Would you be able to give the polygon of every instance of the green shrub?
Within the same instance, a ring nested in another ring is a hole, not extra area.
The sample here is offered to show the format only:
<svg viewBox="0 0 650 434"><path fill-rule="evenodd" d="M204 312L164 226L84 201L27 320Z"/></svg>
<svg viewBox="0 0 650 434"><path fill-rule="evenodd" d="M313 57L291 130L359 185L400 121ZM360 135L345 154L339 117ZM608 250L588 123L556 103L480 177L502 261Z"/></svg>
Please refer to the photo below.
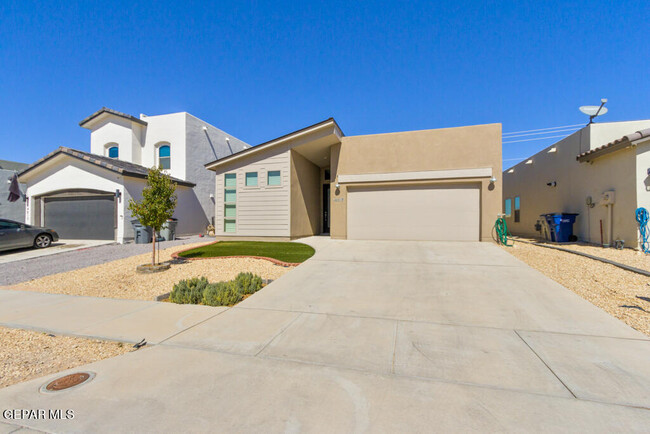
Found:
<svg viewBox="0 0 650 434"><path fill-rule="evenodd" d="M234 281L236 285L239 292L244 295L248 294L252 294L258 291L262 288L262 278L250 272L242 272L237 275Z"/></svg>
<svg viewBox="0 0 650 434"><path fill-rule="evenodd" d="M241 301L243 296L238 290L234 281L227 282L221 282L209 284L204 291L202 300L204 305L215 306L231 306Z"/></svg>
<svg viewBox="0 0 650 434"><path fill-rule="evenodd" d="M209 285L207 278L204 277L181 280L176 284L170 294L170 301L180 304L198 304L202 301L204 290Z"/></svg>

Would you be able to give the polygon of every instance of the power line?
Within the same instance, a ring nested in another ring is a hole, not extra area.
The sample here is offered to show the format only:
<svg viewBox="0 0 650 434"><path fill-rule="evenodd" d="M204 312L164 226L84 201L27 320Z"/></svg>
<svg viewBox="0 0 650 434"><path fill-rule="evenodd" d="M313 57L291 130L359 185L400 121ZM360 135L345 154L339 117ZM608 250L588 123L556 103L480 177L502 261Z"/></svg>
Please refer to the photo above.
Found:
<svg viewBox="0 0 650 434"><path fill-rule="evenodd" d="M503 135L503 136L515 134L532 132L549 130L553 130L566 128L584 126L584 124L576 124L574 125L559 126L555 127L545 128L530 130L518 131L506 133L501 134Z"/></svg>
<svg viewBox="0 0 650 434"><path fill-rule="evenodd" d="M558 136L553 136L537 138L533 138L525 139L510 141L502 142L502 144L514 143L531 141L548 139L561 137L563 138L567 136L568 135L556 135Z"/></svg>
<svg viewBox="0 0 650 434"><path fill-rule="evenodd" d="M516 137L520 137L538 135L539 135L568 132L567 133L573 132L579 130L574 128L573 128L571 129L567 129L548 131L532 133L513 135L506 137L506 139L508 139Z"/></svg>

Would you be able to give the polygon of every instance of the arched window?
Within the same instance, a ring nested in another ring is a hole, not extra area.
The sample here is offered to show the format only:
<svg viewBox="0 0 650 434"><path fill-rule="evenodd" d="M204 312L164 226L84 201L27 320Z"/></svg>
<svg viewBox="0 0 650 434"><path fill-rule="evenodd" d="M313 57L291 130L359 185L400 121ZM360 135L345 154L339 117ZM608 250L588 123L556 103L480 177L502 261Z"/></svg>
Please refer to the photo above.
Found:
<svg viewBox="0 0 650 434"><path fill-rule="evenodd" d="M158 147L158 166L162 169L170 169L171 166L170 147L169 145L163 145Z"/></svg>
<svg viewBox="0 0 650 434"><path fill-rule="evenodd" d="M117 159L119 156L119 147L114 145L107 148L107 155L110 159L111 158Z"/></svg>

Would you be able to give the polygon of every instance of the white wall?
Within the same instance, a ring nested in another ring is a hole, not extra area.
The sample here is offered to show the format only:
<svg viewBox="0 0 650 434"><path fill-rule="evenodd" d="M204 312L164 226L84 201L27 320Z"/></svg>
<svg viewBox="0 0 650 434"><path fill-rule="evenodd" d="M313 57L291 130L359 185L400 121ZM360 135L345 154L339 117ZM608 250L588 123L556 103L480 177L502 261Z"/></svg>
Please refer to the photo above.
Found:
<svg viewBox="0 0 650 434"><path fill-rule="evenodd" d="M187 180L186 163L186 124L185 120L186 114L183 112L156 116L142 116L142 120L147 121L147 126L144 133L144 145L142 151L142 158L141 165L150 168L156 165L157 145L163 142L169 143L171 155L171 167L168 173L172 176L180 179Z"/></svg>
<svg viewBox="0 0 650 434"><path fill-rule="evenodd" d="M91 141L90 152L97 155L106 155L105 146L110 143L116 143L119 148L119 155L118 159L139 164L141 142L140 142L142 130L141 126L130 121L116 116L112 116L94 126L91 131Z"/></svg>
<svg viewBox="0 0 650 434"><path fill-rule="evenodd" d="M117 237L117 242L123 242L125 233L124 217L126 208L125 191L122 176L78 159L60 154L42 165L39 171L24 181L27 187L26 195L29 199L25 212L26 223L34 225L36 218L34 212L33 202L37 197L63 190L80 189L90 189L114 194L117 189L121 192L122 200L118 202Z"/></svg>

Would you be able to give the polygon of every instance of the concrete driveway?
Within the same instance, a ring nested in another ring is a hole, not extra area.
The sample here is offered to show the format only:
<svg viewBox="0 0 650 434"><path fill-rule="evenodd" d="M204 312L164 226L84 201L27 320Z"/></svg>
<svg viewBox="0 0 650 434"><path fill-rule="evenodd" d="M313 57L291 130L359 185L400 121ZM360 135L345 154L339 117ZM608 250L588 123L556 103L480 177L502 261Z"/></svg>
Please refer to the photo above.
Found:
<svg viewBox="0 0 650 434"><path fill-rule="evenodd" d="M19 384L0 391L0 408L59 408L75 410L74 420L37 420L7 421L6 431L17 425L57 432L74 431L203 432L207 431L364 432L534 431L647 432L650 421L650 340L489 243L366 242L337 241L315 238L319 248L316 256L236 307L228 309L162 340L154 347L83 367L98 374L95 379L82 387L57 394L41 394L38 387L55 376Z"/></svg>
<svg viewBox="0 0 650 434"><path fill-rule="evenodd" d="M30 248L19 249L0 252L0 264L8 263L47 256L64 252L67 252L84 249L92 247L114 243L114 241L100 240L66 240L62 239L52 244L50 247L44 249Z"/></svg>

